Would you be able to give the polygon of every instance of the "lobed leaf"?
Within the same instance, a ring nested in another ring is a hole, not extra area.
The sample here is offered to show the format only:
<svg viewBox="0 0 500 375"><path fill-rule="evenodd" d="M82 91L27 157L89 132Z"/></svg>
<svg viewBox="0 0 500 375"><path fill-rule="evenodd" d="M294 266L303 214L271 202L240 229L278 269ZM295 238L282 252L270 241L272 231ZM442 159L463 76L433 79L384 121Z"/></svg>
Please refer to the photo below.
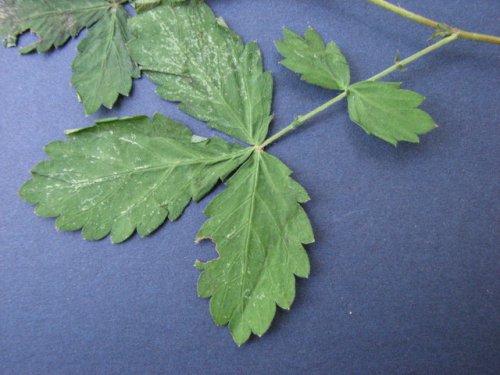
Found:
<svg viewBox="0 0 500 375"><path fill-rule="evenodd" d="M79 54L75 59L72 66L74 73L72 81L84 106L86 113L91 114L97 111L103 105L108 108L112 108L119 95L129 96L132 86L132 78L138 78L140 74L139 68L131 58L128 52L126 44L131 37L127 24L128 13L121 7L117 7L106 13L89 31L86 37L78 45Z"/></svg>
<svg viewBox="0 0 500 375"><path fill-rule="evenodd" d="M198 285L198 292L201 297L211 297L210 308L213 319L217 325L228 325L235 342L239 345L247 341L251 333L261 336L267 331L274 317L277 305L284 309L290 308L295 296L295 276L307 277L309 273L309 261L303 245L314 242L311 226L306 214L300 204L310 199L304 189L288 176L292 173L281 161L266 153L256 151L227 182L228 188L213 200L204 212L209 218L197 234L197 241L208 237L216 243L219 258L205 263L197 261L196 266L202 270Z"/></svg>
<svg viewBox="0 0 500 375"><path fill-rule="evenodd" d="M68 142L55 141L45 148L50 159L40 163L32 171L33 177L20 190L21 198L37 206L35 212L43 217L57 217L56 226L62 230L82 230L83 237L88 240L98 240L111 233L112 242L125 241L136 229L140 236L147 236L167 219L176 220L192 199L197 201L209 192L220 179L224 179L249 156L249 150L216 138L209 140L192 142L192 134L188 128L163 116L155 115L152 119L141 117L100 121L93 127L68 132Z"/></svg>
<svg viewBox="0 0 500 375"><path fill-rule="evenodd" d="M259 144L265 139L271 119L272 77L270 73L263 71L261 54L255 42L245 46L237 35L229 29L221 19L216 19L209 7L199 0L194 0L182 5L173 5L165 3L130 20L129 24L136 38L128 44L132 57L158 86L157 92L161 97L170 101L180 102L180 109L194 117L207 122L212 127L249 144Z"/></svg>
<svg viewBox="0 0 500 375"><path fill-rule="evenodd" d="M338 90L344 90L348 87L350 80L350 74L348 62L340 50L334 42L331 42L326 45L320 35L310 26L306 31L303 37L286 28L284 30L284 39L276 42L276 47L280 53L285 58L281 63L289 69L297 73L301 74L301 79L309 83L329 89Z"/></svg>
<svg viewBox="0 0 500 375"><path fill-rule="evenodd" d="M350 86L348 90L348 110L351 120L361 126L368 134L372 134L394 145L399 141L419 142L419 135L424 134L437 127L430 115L418 108L425 98L414 91L400 89L400 83L365 81Z"/></svg>
<svg viewBox="0 0 500 375"><path fill-rule="evenodd" d="M54 47L60 47L70 38L76 37L83 28L89 27L103 17L113 4L105 0L53 0L49 1L33 0L0 0L0 35L4 36L3 42L5 46L11 47L16 45L18 36L29 29L38 35L39 40L27 47L21 49L22 54L34 51L45 52Z"/></svg>
<svg viewBox="0 0 500 375"><path fill-rule="evenodd" d="M120 95L128 96L132 86L132 78L140 77L140 71L129 55L126 44L130 38L127 21L128 14L120 4L124 2L120 0L52 0L48 1L30 0L0 0L0 34L4 36L4 45L11 47L16 45L18 35L29 29L40 37L35 43L20 49L23 54L34 51L45 52L54 47L60 47L71 37L76 37L83 28L90 28L88 34L78 45L79 54L72 64L74 72L72 81L88 115L94 113L103 105L108 108L112 107Z"/></svg>

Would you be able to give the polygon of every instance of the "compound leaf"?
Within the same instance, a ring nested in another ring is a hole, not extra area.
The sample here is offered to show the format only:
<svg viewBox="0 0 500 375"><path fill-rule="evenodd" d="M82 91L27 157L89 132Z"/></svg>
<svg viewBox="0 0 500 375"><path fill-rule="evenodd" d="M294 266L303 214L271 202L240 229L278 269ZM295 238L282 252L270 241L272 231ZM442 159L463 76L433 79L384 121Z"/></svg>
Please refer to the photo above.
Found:
<svg viewBox="0 0 500 375"><path fill-rule="evenodd" d="M311 26L306 30L304 38L288 29L284 28L284 39L276 42L276 46L281 55L285 58L282 62L283 65L294 72L301 74L301 79L309 83L317 85L328 89L339 90L343 90L348 87L350 80L349 64L342 53L335 43L331 42L326 45L320 35Z"/></svg>
<svg viewBox="0 0 500 375"><path fill-rule="evenodd" d="M272 80L271 74L263 71L261 55L256 43L250 43L245 46L237 35L229 29L221 19L216 19L209 7L199 0L194 0L186 4L176 5L165 3L130 20L129 24L136 38L128 44L132 57L158 86L157 92L161 97L170 101L180 102L180 109L197 118L207 122L212 127L249 144L258 144L264 140L271 120Z"/></svg>
<svg viewBox="0 0 500 375"><path fill-rule="evenodd" d="M51 159L39 163L32 171L33 177L20 190L21 198L37 206L35 212L43 217L57 217L56 226L62 230L82 230L83 238L90 240L100 239L111 233L112 242L122 242L136 230L142 236L148 235L167 219L174 220L180 216L191 199L197 201L209 192L219 179L223 179L243 162L249 155L249 150L216 138L204 141L191 142L192 134L186 126L156 114L152 119L142 117L101 121L92 127L68 132L67 142L58 141L47 145L46 152Z"/></svg>
<svg viewBox="0 0 500 375"><path fill-rule="evenodd" d="M11 47L16 45L18 36L29 29L38 35L39 40L27 47L21 49L22 54L34 51L45 52L52 48L61 46L70 38L76 37L81 30L92 25L105 15L112 4L105 0L44 0L0 0L0 34L4 37L3 42L5 46Z"/></svg>
<svg viewBox="0 0 500 375"><path fill-rule="evenodd" d="M132 86L132 78L137 78L141 75L138 66L131 60L126 44L130 37L127 24L128 15L121 6L110 10L90 29L86 37L78 45L79 54L75 59L72 66L74 73L72 81L85 108L86 114L91 114L97 111L101 105L111 109L120 94L126 96L130 93Z"/></svg>
<svg viewBox="0 0 500 375"><path fill-rule="evenodd" d="M364 81L350 86L348 90L348 110L351 120L361 126L367 133L372 134L394 145L399 141L419 142L419 135L424 134L437 127L430 115L418 108L424 100L423 96L410 90L400 89L400 83L388 82Z"/></svg>
<svg viewBox="0 0 500 375"><path fill-rule="evenodd" d="M211 202L205 212L209 218L198 233L197 240L208 238L215 242L219 255L217 259L204 263L197 261L196 266L202 270L198 285L198 292L201 297L211 297L210 308L213 319L217 325L228 325L234 340L239 345L247 341L251 333L262 336L269 327L276 311L276 304L284 309L289 309L295 297L295 276L307 277L309 273L309 260L303 245L314 242L312 230L306 214L299 203L305 202L309 199L308 195L300 185L289 177L291 171L279 160L264 152L255 152L227 182L228 188Z"/></svg>

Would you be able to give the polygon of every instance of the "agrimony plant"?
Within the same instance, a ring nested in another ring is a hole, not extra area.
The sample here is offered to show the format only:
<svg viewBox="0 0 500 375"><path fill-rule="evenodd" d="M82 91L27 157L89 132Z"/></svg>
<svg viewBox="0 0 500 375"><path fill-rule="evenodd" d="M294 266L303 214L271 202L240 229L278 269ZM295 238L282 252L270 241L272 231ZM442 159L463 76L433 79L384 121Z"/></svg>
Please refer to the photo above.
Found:
<svg viewBox="0 0 500 375"><path fill-rule="evenodd" d="M192 134L186 126L160 115L98 121L93 127L69 131L67 141L50 143L45 149L49 158L33 168L33 178L22 187L20 194L28 202L36 205L36 213L45 217L57 217L56 226L63 230L81 230L85 239L96 240L110 235L113 242L122 242L136 231L142 236L149 235L165 221L177 219L191 200L200 200L220 181L225 181L226 189L211 202L205 211L208 219L197 234L197 240L212 239L220 256L212 261L194 263L201 271L197 292L202 297L211 298L210 311L217 325L228 325L234 340L240 346L253 334L262 336L269 327L276 312L276 306L289 310L295 295L295 277L308 277L309 261L304 246L314 241L311 225L301 205L309 199L306 190L290 177L291 171L285 164L267 152L266 147L339 101L347 99L350 118L368 133L394 145L399 141L418 142L420 136L436 127L430 115L418 108L424 98L415 92L401 88L399 83L378 80L451 42L474 34L475 40L496 41L495 37L463 32L455 28L439 26L440 40L363 82L351 83L348 62L334 42L326 44L318 33L310 27L303 36L285 29L283 39L276 44L286 67L300 74L304 81L340 92L337 96L306 114L297 116L293 122L271 137L266 138L272 117L271 108L273 87L271 74L263 70L261 53L255 43L244 44L236 34L201 1L194 0L182 5L152 0L136 1L137 8L146 11L128 21L128 57L158 86L157 93L168 101L180 102L179 109L249 146L243 146L217 138L205 139ZM387 8L388 3L381 0L370 0Z"/></svg>

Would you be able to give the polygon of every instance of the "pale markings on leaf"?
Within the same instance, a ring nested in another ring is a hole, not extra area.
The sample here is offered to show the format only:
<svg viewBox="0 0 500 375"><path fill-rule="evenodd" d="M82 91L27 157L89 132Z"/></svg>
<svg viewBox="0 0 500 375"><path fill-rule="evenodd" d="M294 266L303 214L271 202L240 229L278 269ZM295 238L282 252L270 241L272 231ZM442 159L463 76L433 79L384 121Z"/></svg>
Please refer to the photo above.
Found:
<svg viewBox="0 0 500 375"><path fill-rule="evenodd" d="M224 23L216 19L208 6L196 0L185 6L174 6L163 4L148 12L132 19L129 24L136 38L129 43L129 48L133 57L152 80L159 85L157 92L162 97L171 101L180 102L180 109L193 116L207 122L211 126L232 136L250 144L258 144L264 140L271 119L272 79L270 74L262 71L262 59L258 48L255 43L244 44Z"/></svg>
<svg viewBox="0 0 500 375"><path fill-rule="evenodd" d="M198 233L197 240L209 238L216 243L219 258L205 263L197 262L197 266L202 270L198 286L200 297L211 297L211 312L215 322L219 325L228 324L235 341L239 346L247 340L252 332L260 336L266 332L275 314L276 304L285 309L290 309L295 294L294 275L307 277L309 270L309 263L303 245L314 241L311 227L306 215L299 203L306 202L309 198L303 188L289 177L291 171L277 159L266 153L257 151L238 170L227 183L227 190L214 199L206 209L206 213L209 218Z"/></svg>
<svg viewBox="0 0 500 375"><path fill-rule="evenodd" d="M130 236L136 228L141 235L147 235L157 228L165 219L176 220L191 200L198 200L208 193L219 180L224 178L246 159L251 151L217 138L197 143L191 142L192 134L186 127L157 114L153 119L143 117L102 122L93 127L70 133L68 142L56 142L49 144L46 150L50 158L34 168L33 179L27 182L21 190L21 196L30 203L37 205L36 212L42 216L57 217L57 227L63 230L81 230L86 239L100 239L110 233L114 242L121 242Z"/></svg>

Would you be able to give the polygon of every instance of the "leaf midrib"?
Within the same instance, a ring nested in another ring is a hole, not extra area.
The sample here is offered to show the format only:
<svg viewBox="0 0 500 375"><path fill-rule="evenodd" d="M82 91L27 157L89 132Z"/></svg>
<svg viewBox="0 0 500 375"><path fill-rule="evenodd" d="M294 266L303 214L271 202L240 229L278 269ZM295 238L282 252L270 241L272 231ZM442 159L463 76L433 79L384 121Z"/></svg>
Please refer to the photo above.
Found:
<svg viewBox="0 0 500 375"><path fill-rule="evenodd" d="M205 158L189 160L179 160L159 165L143 167L139 167L119 172L115 172L94 178L68 181L64 180L65 182L70 184L79 188L84 187L98 183L105 182L120 178L124 176L130 176L139 173L159 171L170 168L173 169L181 166L199 164L213 165L217 163L235 158L242 155L247 152L247 149L242 149L233 153L227 154L221 157L209 159ZM49 178L54 178L51 176L36 172L32 173Z"/></svg>
<svg viewBox="0 0 500 375"><path fill-rule="evenodd" d="M229 104L218 86L212 84L214 83L210 80L205 81L212 87L215 100L229 111L234 120L238 123L241 131L245 136L247 142L252 143L256 143L250 129L252 128L252 124L245 124L240 117L238 113L236 113L233 107ZM192 49L183 42L181 38L177 35L177 32L168 28L162 28L162 30L171 36L170 41L176 44L177 48L182 52L192 68L203 76L211 76L198 62L192 52ZM143 70L154 72L156 73L180 76L184 77L187 74L180 74L161 71L161 68L143 66ZM215 128L220 127L227 128L226 126L214 122ZM172 12L174 17L178 18L177 12ZM188 73L187 75L192 79L193 74ZM249 114L245 113L245 120ZM179 24L178 19L175 24ZM246 112L250 109L245 108ZM220 67L217 64L217 69Z"/></svg>
<svg viewBox="0 0 500 375"><path fill-rule="evenodd" d="M248 305L247 301L249 301L255 290L259 285L262 279L262 277L265 271L259 272L255 283L252 283L248 296L245 296L244 289L245 291L248 264L249 244L250 236L252 233L257 236L260 243L262 243L257 232L255 230L251 225L254 214L255 204L257 193L257 188L259 180L259 174L261 167L261 163L264 163L260 152L256 152L256 164L254 172L255 176L250 199L251 201L247 224L247 234L245 240L245 244L243 248L243 254L241 288L240 294L241 298L240 302L231 313L231 320L237 307L241 307L241 318L244 314ZM266 258L264 262L267 262L267 255Z"/></svg>

